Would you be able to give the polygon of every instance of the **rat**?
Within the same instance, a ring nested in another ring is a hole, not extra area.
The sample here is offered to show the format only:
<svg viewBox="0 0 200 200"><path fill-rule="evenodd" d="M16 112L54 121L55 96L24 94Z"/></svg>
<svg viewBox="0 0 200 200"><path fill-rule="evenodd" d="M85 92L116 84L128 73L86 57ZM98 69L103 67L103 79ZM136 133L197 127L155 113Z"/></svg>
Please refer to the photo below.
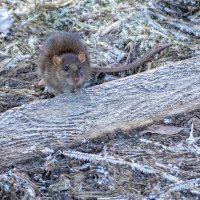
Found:
<svg viewBox="0 0 200 200"><path fill-rule="evenodd" d="M42 45L41 50L37 63L42 80L39 82L39 86L46 86L49 93L51 93L55 96L60 94L65 93L75 92L85 85L89 80L93 73L109 73L118 72L130 69L141 65L149 61L151 57L173 44L167 44L157 47L153 49L147 53L141 58L137 59L133 62L127 65L122 64L110 67L90 67L90 60L88 52L86 46L79 38L76 34L70 32L58 31L50 36Z"/></svg>
<svg viewBox="0 0 200 200"><path fill-rule="evenodd" d="M43 44L41 48L41 51L39 56L38 61L39 72L42 78L43 83L47 88L48 92L56 96L63 93L74 92L81 88L85 83L89 80L91 72L89 55L86 47L79 38L76 34L62 31L59 31L52 34Z"/></svg>

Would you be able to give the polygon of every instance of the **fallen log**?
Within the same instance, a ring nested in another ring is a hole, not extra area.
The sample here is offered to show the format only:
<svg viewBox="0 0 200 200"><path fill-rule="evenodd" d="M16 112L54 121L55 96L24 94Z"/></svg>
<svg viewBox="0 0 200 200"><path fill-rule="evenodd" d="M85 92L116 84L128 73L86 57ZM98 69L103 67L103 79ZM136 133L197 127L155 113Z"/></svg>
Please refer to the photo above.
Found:
<svg viewBox="0 0 200 200"><path fill-rule="evenodd" d="M104 137L117 131L128 131L132 129L146 126L170 116L195 110L200 108L200 56L182 61L142 73L117 80L83 90L75 94L61 95L52 99L38 101L12 109L0 115L0 169L32 158L34 152L39 152L46 147L54 149L61 147L69 148L74 146L85 140L94 139L98 137Z"/></svg>

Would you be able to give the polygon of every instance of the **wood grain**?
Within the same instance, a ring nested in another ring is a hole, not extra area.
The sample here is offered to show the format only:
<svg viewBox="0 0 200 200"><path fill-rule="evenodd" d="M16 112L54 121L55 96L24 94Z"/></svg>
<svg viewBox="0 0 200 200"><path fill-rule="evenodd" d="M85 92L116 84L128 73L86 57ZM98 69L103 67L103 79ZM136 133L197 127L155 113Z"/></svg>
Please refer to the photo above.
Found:
<svg viewBox="0 0 200 200"><path fill-rule="evenodd" d="M38 101L16 108L10 110L0 115L0 170L6 166L32 158L34 152L39 152L46 147L53 149L64 146L68 148L78 144L84 140L94 139L98 137L103 137L116 131L124 131L148 125L172 115L175 115L183 112L190 111L200 108L200 57L197 57L183 61L171 64L146 72L124 78L97 86L85 89L76 94L62 95L52 99Z"/></svg>

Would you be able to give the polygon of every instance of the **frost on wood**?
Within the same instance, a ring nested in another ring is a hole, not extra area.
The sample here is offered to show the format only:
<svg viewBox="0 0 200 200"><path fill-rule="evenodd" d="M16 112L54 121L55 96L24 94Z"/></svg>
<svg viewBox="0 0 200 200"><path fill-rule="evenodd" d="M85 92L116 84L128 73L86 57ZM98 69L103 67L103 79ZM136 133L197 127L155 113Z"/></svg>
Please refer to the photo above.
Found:
<svg viewBox="0 0 200 200"><path fill-rule="evenodd" d="M34 102L8 111L0 115L0 138L1 148L0 150L1 166L7 165L21 160L30 158L32 152L44 149L45 147L54 148L65 146L69 147L77 144L85 139L89 139L103 137L119 130L126 131L133 128L142 127L164 118L186 111L196 110L199 106L200 90L200 79L199 56L185 61L180 62L134 76L129 77L86 89L74 94L66 95L62 95L52 99Z"/></svg>

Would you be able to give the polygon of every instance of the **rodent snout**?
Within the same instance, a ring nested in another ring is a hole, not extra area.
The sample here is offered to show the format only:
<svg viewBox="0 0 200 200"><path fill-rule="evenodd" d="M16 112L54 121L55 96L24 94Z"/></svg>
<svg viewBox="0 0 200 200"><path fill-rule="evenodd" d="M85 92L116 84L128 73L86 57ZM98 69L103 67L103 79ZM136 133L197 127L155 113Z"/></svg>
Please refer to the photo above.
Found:
<svg viewBox="0 0 200 200"><path fill-rule="evenodd" d="M76 77L75 75L72 79L75 84L77 84L80 80L80 76L78 74Z"/></svg>

